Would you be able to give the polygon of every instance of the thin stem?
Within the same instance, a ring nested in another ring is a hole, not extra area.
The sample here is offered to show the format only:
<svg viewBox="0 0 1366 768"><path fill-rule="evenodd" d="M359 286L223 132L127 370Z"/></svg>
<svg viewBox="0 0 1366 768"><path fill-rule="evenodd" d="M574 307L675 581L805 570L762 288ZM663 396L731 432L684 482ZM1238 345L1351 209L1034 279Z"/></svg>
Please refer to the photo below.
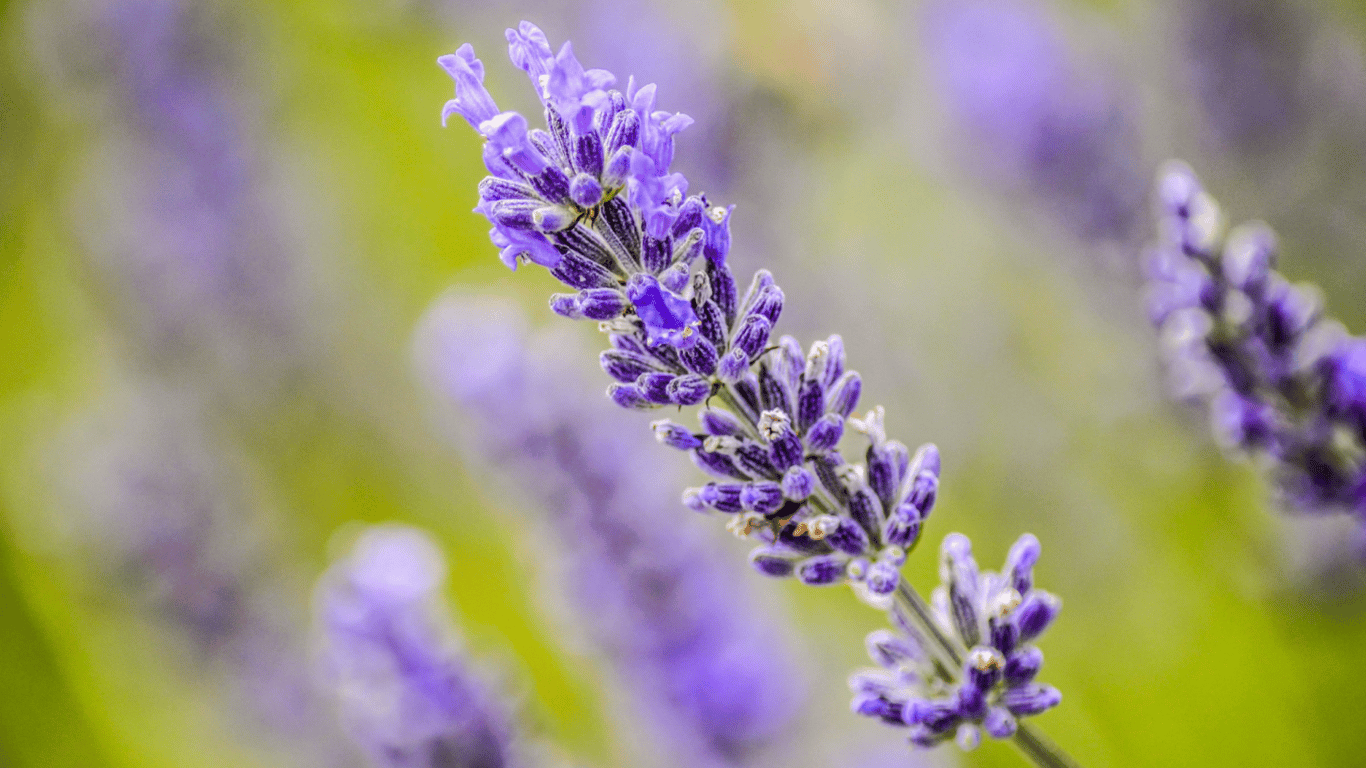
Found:
<svg viewBox="0 0 1366 768"><path fill-rule="evenodd" d="M1021 721L1012 742L1016 749L1041 768L1080 768L1080 764L1056 744L1043 732L1027 721Z"/></svg>

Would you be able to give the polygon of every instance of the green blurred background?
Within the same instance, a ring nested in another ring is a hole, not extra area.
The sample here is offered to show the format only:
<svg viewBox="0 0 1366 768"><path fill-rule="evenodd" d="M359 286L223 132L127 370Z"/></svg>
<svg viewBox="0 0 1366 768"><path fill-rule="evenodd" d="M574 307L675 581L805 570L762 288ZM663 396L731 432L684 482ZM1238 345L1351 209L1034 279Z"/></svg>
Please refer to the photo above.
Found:
<svg viewBox="0 0 1366 768"><path fill-rule="evenodd" d="M261 514L282 611L307 617L309 585L332 557L334 532L353 521L407 520L436 532L452 564L449 592L472 654L501 669L521 698L529 729L585 765L630 765L608 721L594 666L557 642L555 625L538 605L520 523L429 427L409 355L411 330L430 300L454 283L515 298L542 323L552 279L535 269L511 275L496 261L483 218L469 212L482 171L477 137L462 124L442 131L437 117L451 82L432 62L468 38L480 43L494 93L519 106L526 87L491 41L524 13L514 5L469 9L395 0L205 3L235 89L251 94L252 136L291 257L297 339L274 381L245 398L256 369L222 371L188 353L150 350L87 252L85 192L120 105L98 86L99 60L74 74L59 71L82 48L81 3L9 2L0 5L4 55L0 62L0 314L0 766L265 766L282 764L285 748L245 740L201 659L130 604L61 511L63 479L82 442L65 425L113 409L130 382L165 376L207 392L200 419L230 451ZM851 364L865 373L865 401L889 404L889 431L909 443L936 440L945 453L945 482L928 541L956 529L971 535L984 565L995 565L1021 530L1045 542L1039 582L1065 599L1063 618L1044 643L1047 681L1064 691L1064 704L1038 721L1086 765L1361 765L1366 759L1366 703L1352 681L1366 637L1366 602L1355 570L1313 556L1338 530L1275 517L1252 468L1222 458L1199 418L1165 400L1135 277L1140 240L1100 243L1075 238L962 162L963 150L919 63L913 4L807 1L718 3L703 10L726 33L718 74L739 97L738 135L748 142L725 184L738 209L737 271L771 266L788 292L787 324L805 334L849 331ZM1045 5L1082 61L1100 61L1130 84L1145 162L1180 153L1200 171L1235 219L1265 217L1285 236L1284 272L1322 285L1334 313L1352 329L1366 328L1360 251L1366 180L1359 163L1366 92L1358 79L1310 98L1305 129L1252 150L1224 147L1202 134L1199 109L1171 68L1175 7L1112 1ZM841 677L863 662L861 636L881 620L845 592L783 586L781 600L806 638L818 721L867 743L897 744L897 733L854 722ZM1340 65L1359 75L1366 7L1290 4L1308 29L1305 79ZM1021 765L1006 745L987 744L962 765ZM934 584L935 560L928 546L907 564L916 585Z"/></svg>

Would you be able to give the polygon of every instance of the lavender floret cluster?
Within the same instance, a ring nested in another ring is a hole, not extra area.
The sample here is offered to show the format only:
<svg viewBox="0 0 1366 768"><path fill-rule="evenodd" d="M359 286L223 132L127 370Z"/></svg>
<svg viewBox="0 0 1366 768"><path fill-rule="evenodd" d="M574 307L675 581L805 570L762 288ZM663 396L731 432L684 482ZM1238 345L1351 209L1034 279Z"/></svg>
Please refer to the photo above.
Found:
<svg viewBox="0 0 1366 768"><path fill-rule="evenodd" d="M1350 336L1338 322L1325 317L1322 296L1312 284L1292 284L1276 271L1276 236L1264 222L1245 223L1225 234L1218 205L1203 189L1190 167L1172 162L1160 175L1157 191L1161 237L1148 256L1150 319L1162 332L1164 357L1176 395L1207 406L1215 435L1227 448L1256 456L1267 469L1283 505L1290 510L1311 513L1349 512L1361 520L1366 510L1366 339Z"/></svg>
<svg viewBox="0 0 1366 768"><path fill-rule="evenodd" d="M954 737L963 749L973 749L980 741L982 731L999 740L1015 735L1019 718L1038 714L1060 704L1061 694L1056 688L1034 682L1043 660L1042 652L1032 644L1056 618L1062 604L1055 596L1034 587L1033 568L1041 552L1038 540L1027 533L1011 547L1002 572L979 572L967 538L957 533L945 537L941 552L941 584L932 595L935 618L941 630L957 638L968 649L958 683L945 682L926 646L926 637L894 610L891 614L896 630L877 630L867 637L868 654L882 669L863 670L850 678L854 712L900 727L910 727L910 742L926 749Z"/></svg>
<svg viewBox="0 0 1366 768"><path fill-rule="evenodd" d="M343 722L356 742L366 750L375 766L386 768L503 768L514 764L511 731L505 720L466 665L439 595L446 572L439 549L422 530L400 526L375 526L363 532L348 555L332 566L320 581L315 598L324 672L338 698Z"/></svg>
<svg viewBox="0 0 1366 768"><path fill-rule="evenodd" d="M660 441L688 453L719 481L686 491L687 506L730 515L735 533L761 541L751 560L760 572L819 585L852 581L867 600L884 607L899 581L899 569L935 499L939 468L938 451L927 444L913 458L904 444L886 438L880 408L861 420L850 420L862 392L859 375L847 369L840 337L815 342L806 353L793 338L771 339L785 299L770 273L761 269L742 296L729 265L731 208L712 206L703 195L687 195L687 178L669 171L675 135L692 122L686 115L655 110L655 87L630 81L625 93L610 89L616 78L605 70L584 70L568 43L554 55L542 31L526 22L507 33L511 60L528 73L544 106L548 131L532 129L518 112L500 112L483 85L483 66L468 45L438 61L456 81L456 95L443 112L462 115L485 137L484 159L490 174L481 184L478 210L492 222L491 237L509 268L531 260L578 292L555 295L550 306L560 315L599 321L612 346L599 360L616 382L607 391L614 402L631 409L705 405L696 431L667 420L653 425ZM836 449L847 422L869 435L866 463L848 463Z"/></svg>

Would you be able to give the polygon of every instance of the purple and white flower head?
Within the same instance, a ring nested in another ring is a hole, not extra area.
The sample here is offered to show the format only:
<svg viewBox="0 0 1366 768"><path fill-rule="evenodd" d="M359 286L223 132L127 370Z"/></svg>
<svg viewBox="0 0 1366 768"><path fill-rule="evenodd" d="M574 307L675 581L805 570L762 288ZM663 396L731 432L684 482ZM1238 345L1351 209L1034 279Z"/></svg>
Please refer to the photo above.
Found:
<svg viewBox="0 0 1366 768"><path fill-rule="evenodd" d="M425 378L449 412L449 430L500 499L518 490L546 512L547 533L537 555L551 571L568 621L586 630L589 647L609 660L634 714L629 728L647 733L653 748L691 766L739 762L774 742L804 700L800 671L773 617L741 582L743 571L725 560L705 532L677 517L677 497L669 488L683 482L682 473L627 414L595 395L578 368L584 350L578 340L563 331L532 333L514 306L489 298L449 293L435 303L419 326L415 350Z"/></svg>
<svg viewBox="0 0 1366 768"><path fill-rule="evenodd" d="M1041 551L1036 537L1026 534L1013 545L1001 573L979 571L967 538L957 533L945 537L941 552L941 583L932 596L937 626L968 650L961 658L962 674L955 682L945 681L928 649L928 638L896 611L891 613L896 630L877 630L866 638L869 655L882 669L860 671L851 677L850 685L855 694L852 707L856 713L878 718L889 724L910 729L909 741L925 749L954 738L962 749L974 749L984 731L993 738L1004 739L1015 735L1019 719L1046 711L1060 703L1062 695L1056 688L1034 682L1044 657L1033 643L1054 621L1062 604L1056 597L1033 586L1033 568Z"/></svg>
<svg viewBox="0 0 1366 768"><path fill-rule="evenodd" d="M351 549L322 578L316 590L316 618L324 676L337 696L344 726L377 766L385 768L502 768L515 764L507 721L468 669L440 595L446 571L440 551L428 535L417 529L394 524L364 529Z"/></svg>
<svg viewBox="0 0 1366 768"><path fill-rule="evenodd" d="M1289 283L1276 269L1278 250L1275 234L1264 222L1250 222L1226 232L1219 207L1187 165L1173 161L1160 174L1155 195L1160 235L1147 257L1150 285L1147 300L1150 318L1161 334L1162 354L1176 396L1205 406L1216 438L1229 450L1255 457L1269 475L1286 509L1313 514L1344 512L1363 518L1366 508L1366 340L1348 334L1341 324L1325 316L1322 296L1314 285Z"/></svg>

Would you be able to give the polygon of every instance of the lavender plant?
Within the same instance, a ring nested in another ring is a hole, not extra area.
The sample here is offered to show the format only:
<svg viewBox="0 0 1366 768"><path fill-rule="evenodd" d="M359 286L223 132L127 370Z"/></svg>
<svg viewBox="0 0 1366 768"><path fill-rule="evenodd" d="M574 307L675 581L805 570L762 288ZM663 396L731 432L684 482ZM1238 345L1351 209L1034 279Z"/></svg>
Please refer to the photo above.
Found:
<svg viewBox="0 0 1366 768"><path fill-rule="evenodd" d="M735 573L695 530L679 525L668 490L660 485L679 476L650 446L648 435L628 431L630 416L599 400L584 401L588 389L576 367L582 348L563 334L528 334L521 315L510 305L463 296L444 296L428 312L418 333L418 355L432 388L462 411L452 425L470 459L528 493L545 508L553 538L575 542L559 554L561 592L571 613L584 618L592 644L611 660L631 698L631 710L644 715L632 728L652 730L650 745L678 765L740 765L750 762L778 740L803 700L801 673L772 616L754 596L736 588Z"/></svg>
<svg viewBox="0 0 1366 768"><path fill-rule="evenodd" d="M1156 190L1160 236L1146 258L1150 284L1147 302L1150 319L1161 332L1163 357L1175 396L1206 407L1216 439L1231 452L1255 458L1269 477L1279 504L1289 511L1312 514L1345 513L1366 524L1366 339L1349 335L1341 324L1325 316L1323 299L1315 285L1290 283L1275 269L1278 252L1275 235L1264 222L1249 222L1226 233L1219 207L1186 164L1172 162L1161 171ZM1366 527L1358 527L1357 548L1366 556Z"/></svg>
<svg viewBox="0 0 1366 768"><path fill-rule="evenodd" d="M717 481L684 491L684 503L694 510L720 513L736 535L756 542L749 560L765 576L794 577L808 585L848 584L875 608L896 610L937 661L934 677L949 686L961 683L964 643L937 628L929 605L900 577L900 568L917 542L937 495L940 461L936 447L926 444L912 454L904 444L886 437L881 407L852 419L863 385L857 373L846 369L843 343L837 335L813 343L805 353L792 337L771 338L785 298L769 271L759 270L742 296L729 264L731 208L712 205L703 194L688 195L687 178L670 170L675 136L692 122L686 115L656 109L656 88L630 80L624 93L610 87L617 81L609 71L582 68L568 43L554 53L541 29L527 22L507 32L511 61L527 73L542 103L548 130L533 129L517 112L500 112L483 84L484 67L468 44L437 61L455 80L456 94L442 113L464 117L484 137L484 161L491 175L481 182L479 211L493 224L490 236L507 266L536 262L576 292L552 296L551 309L562 316L598 321L611 342L599 361L614 381L607 394L627 409L699 406L700 431L666 419L651 425L660 442L685 452ZM1038 765L1073 765L1064 753L1035 730L1020 723L1013 740ZM837 448L848 424L869 439L862 461L848 462ZM1018 622L1018 606L1003 613ZM907 708L913 720L926 709Z"/></svg>
<svg viewBox="0 0 1366 768"><path fill-rule="evenodd" d="M359 536L350 553L335 564L320 581L316 592L316 618L324 671L337 695L343 720L351 735L379 768L503 768L517 764L507 721L467 668L439 596L446 573L439 549L422 531L397 525L370 527Z"/></svg>

